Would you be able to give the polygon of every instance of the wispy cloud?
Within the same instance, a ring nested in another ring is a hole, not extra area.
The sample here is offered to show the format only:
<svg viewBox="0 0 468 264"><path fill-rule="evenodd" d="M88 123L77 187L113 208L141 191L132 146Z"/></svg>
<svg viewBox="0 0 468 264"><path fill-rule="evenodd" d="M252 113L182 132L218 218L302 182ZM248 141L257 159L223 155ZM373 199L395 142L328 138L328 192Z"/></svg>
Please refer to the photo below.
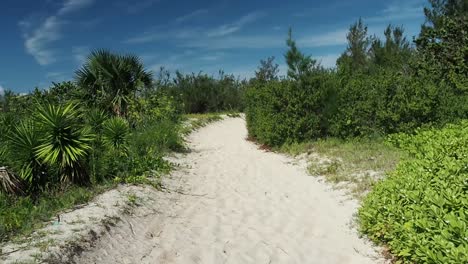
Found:
<svg viewBox="0 0 468 264"><path fill-rule="evenodd" d="M337 2L333 2L326 4L328 5L320 6L316 6L312 8L307 8L298 12L294 12L291 16L298 18L303 18L312 17L317 15L329 13L331 11L337 12L338 10L346 8L356 3L353 2L355 1L335 1Z"/></svg>
<svg viewBox="0 0 468 264"><path fill-rule="evenodd" d="M298 39L297 42L301 47L313 48L314 47L333 46L347 44L346 35L348 31L347 29L341 29L337 30L320 34L312 34L309 36L303 37Z"/></svg>
<svg viewBox="0 0 468 264"><path fill-rule="evenodd" d="M387 23L404 20L413 19L419 19L424 17L423 8L426 1L422 0L409 0L405 1L399 0L395 0L397 1L390 2L387 7L380 12L374 16L365 19L365 22L375 23L376 22L383 22Z"/></svg>
<svg viewBox="0 0 468 264"><path fill-rule="evenodd" d="M220 37L228 35L236 32L243 28L246 25L252 23L257 20L267 15L263 12L252 12L242 17L238 20L232 23L222 25L214 29L207 32L207 36L210 37Z"/></svg>
<svg viewBox="0 0 468 264"><path fill-rule="evenodd" d="M175 23L177 24L181 24L182 23L190 20L200 16L208 13L208 9L198 9L190 13L179 17L175 19Z"/></svg>
<svg viewBox="0 0 468 264"><path fill-rule="evenodd" d="M65 16L71 13L87 7L93 4L94 0L67 0L62 5L60 9L53 15L48 17L36 28L32 30L32 22L25 20L19 22L20 28L24 31L23 36L25 40L24 44L27 52L34 57L37 62L41 65L47 65L56 61L55 52L50 48L50 44L61 39L62 35L61 29L65 23Z"/></svg>
<svg viewBox="0 0 468 264"><path fill-rule="evenodd" d="M41 65L47 65L52 63L56 60L54 55L54 51L48 48L49 44L60 39L61 38L60 29L62 22L55 16L51 16L46 19L42 25L38 28L30 35L25 35L25 47L27 52L35 58L37 62Z"/></svg>
<svg viewBox="0 0 468 264"><path fill-rule="evenodd" d="M217 61L223 58L226 54L223 52L217 52L215 53L211 53L200 57L199 59L203 61Z"/></svg>
<svg viewBox="0 0 468 264"><path fill-rule="evenodd" d="M0 96L3 96L5 92L5 88L1 85L0 86Z"/></svg>
<svg viewBox="0 0 468 264"><path fill-rule="evenodd" d="M51 82L61 82L67 80L69 80L69 76L66 74L62 72L48 72L46 75L46 79Z"/></svg>
<svg viewBox="0 0 468 264"><path fill-rule="evenodd" d="M326 54L328 55L324 55L316 57L315 58L323 67L328 68L332 68L336 67L336 62L340 54Z"/></svg>
<svg viewBox="0 0 468 264"><path fill-rule="evenodd" d="M85 63L87 57L90 52L90 48L86 46L78 46L72 48L72 52L74 60L76 61L78 65L81 65Z"/></svg>
<svg viewBox="0 0 468 264"><path fill-rule="evenodd" d="M243 35L229 36L221 38L214 38L209 41L203 38L198 38L185 41L178 45L182 47L201 48L215 50L220 50L242 48L254 49L277 48L285 47L285 34L272 34L268 35L262 34L264 35ZM347 29L340 29L335 31L320 33L302 33L303 37L298 37L297 42L300 48L310 48L342 45L346 44L346 37Z"/></svg>
<svg viewBox="0 0 468 264"><path fill-rule="evenodd" d="M283 29L283 27L281 26L274 26L272 29L276 31L279 31Z"/></svg>
<svg viewBox="0 0 468 264"><path fill-rule="evenodd" d="M174 29L168 30L163 27L158 27L150 31L147 31L137 36L129 38L123 41L123 43L132 44L138 44L154 42L161 40L183 40L187 39L194 38L202 34L202 29L189 27L185 28Z"/></svg>
<svg viewBox="0 0 468 264"><path fill-rule="evenodd" d="M128 3L121 3L128 13L132 14L136 14L141 12L147 9L157 3L161 1L162 0L141 0L137 1L131 1Z"/></svg>
<svg viewBox="0 0 468 264"><path fill-rule="evenodd" d="M94 0L66 0L63 5L60 9L58 13L59 17L61 15L65 15L73 12L87 7L93 4L94 2Z"/></svg>
<svg viewBox="0 0 468 264"><path fill-rule="evenodd" d="M179 29L178 25L185 21L208 12L206 9L199 9L187 15L178 18L171 23L161 26L155 27L136 36L124 40L123 43L132 44L138 44L154 42L162 40L179 40L190 41L192 39L198 39L204 36L206 42L206 37L213 38L225 37L240 30L245 26L257 20L266 15L264 12L253 12L243 16L233 23L221 25L215 28L185 27Z"/></svg>
<svg viewBox="0 0 468 264"><path fill-rule="evenodd" d="M200 38L195 39L188 41L183 42L179 44L180 47L184 47L199 48L219 50L228 49L242 48L259 49L280 47L284 46L285 40L284 36L280 35L260 35L258 36L230 36L222 38L216 38L206 41L206 39Z"/></svg>

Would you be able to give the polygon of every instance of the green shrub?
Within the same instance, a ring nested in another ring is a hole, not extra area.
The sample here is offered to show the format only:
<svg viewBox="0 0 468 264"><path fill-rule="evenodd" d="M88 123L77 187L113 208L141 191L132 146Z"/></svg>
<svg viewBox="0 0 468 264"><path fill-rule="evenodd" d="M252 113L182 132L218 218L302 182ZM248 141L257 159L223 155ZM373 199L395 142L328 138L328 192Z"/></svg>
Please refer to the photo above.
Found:
<svg viewBox="0 0 468 264"><path fill-rule="evenodd" d="M184 74L177 72L175 77L173 83L166 83L158 87L166 93L176 99L176 102L183 107L185 113L201 113L240 110L243 108L242 95L243 83L231 75L224 74L224 72L220 71L219 77L215 78L206 74Z"/></svg>
<svg viewBox="0 0 468 264"><path fill-rule="evenodd" d="M246 117L249 136L255 138L261 143L273 146L279 146L285 143L299 142L316 138L327 133L328 119L333 113L335 109L334 95L335 79L331 77L331 73L324 71L320 71L310 75L306 80L296 81L282 80L284 81L255 82L246 90Z"/></svg>
<svg viewBox="0 0 468 264"><path fill-rule="evenodd" d="M437 100L440 87L438 87L432 82L424 78L416 78L404 75L391 70L379 70L372 74L357 74L342 84L342 89L338 90L338 109L337 114L332 117L330 129L330 135L335 136L344 137L365 136L377 134L381 135L390 133L401 132L410 132L421 125L440 122L436 115L438 108Z"/></svg>
<svg viewBox="0 0 468 264"><path fill-rule="evenodd" d="M458 125L450 125L441 130L434 130L420 131L414 136L399 134L391 137L390 141L409 153L410 157L400 163L395 171L389 174L388 178L378 183L373 190L365 199L359 212L360 229L374 241L386 243L391 251L404 262L413 263L468 263L468 257L468 147L468 120Z"/></svg>

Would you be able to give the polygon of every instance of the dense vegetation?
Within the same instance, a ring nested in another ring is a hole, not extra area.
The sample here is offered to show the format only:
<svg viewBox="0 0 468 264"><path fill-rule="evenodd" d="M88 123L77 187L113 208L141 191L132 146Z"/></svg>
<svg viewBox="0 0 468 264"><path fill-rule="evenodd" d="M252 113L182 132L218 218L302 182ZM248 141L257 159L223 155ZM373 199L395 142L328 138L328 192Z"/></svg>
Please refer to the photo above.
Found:
<svg viewBox="0 0 468 264"><path fill-rule="evenodd" d="M272 59L262 61L255 78L250 82L245 95L245 109L249 136L260 143L285 149L308 141L331 137L345 138L379 138L398 133L389 140L409 154L389 176L378 184L365 200L359 214L361 230L375 241L387 244L390 251L402 261L412 263L468 263L467 222L467 173L468 133L466 120L468 116L468 6L466 1L430 0L430 7L424 10L427 20L413 44L405 38L403 28L389 25L385 30L383 39L367 35L367 28L361 19L351 26L347 37L349 45L337 61L337 68L333 70L323 68L311 57L304 54L298 49L290 31L287 41L288 50L285 56L288 67L288 76L282 79L277 77L277 68Z"/></svg>
<svg viewBox="0 0 468 264"><path fill-rule="evenodd" d="M315 139L326 136L345 137L380 135L398 132L410 132L421 126L441 125L463 119L468 118L468 54L468 38L466 32L468 25L466 14L461 7L450 16L443 13L445 9L434 9L437 18L431 18L413 45L404 37L403 28L390 26L384 32L385 40L367 34L367 28L361 20L352 25L347 36L348 47L338 60L336 70L323 69L313 58L300 52L290 32L287 42L289 49L285 55L289 70L287 78L281 80L264 72L274 72L274 64L263 62L257 73L257 78L251 82L246 92L246 112L250 136L265 144L277 146L288 143Z"/></svg>
<svg viewBox="0 0 468 264"><path fill-rule="evenodd" d="M277 65L272 57L262 60L254 79L243 81L222 72L215 78L206 74L183 74L177 71L174 78L162 68L157 77L144 68L137 56L115 54L102 50L93 52L82 67L76 73L74 81L55 84L48 90L35 90L26 96L7 91L0 99L0 223L0 242L16 232L33 228L36 220L46 220L59 210L90 199L94 193L115 182L158 184L157 175L170 169L170 165L162 158L165 152L182 148L181 134L219 117L215 115L203 115L203 119L191 122L191 128L181 128L181 114L245 110L249 136L260 143L286 149L313 141L314 148L347 144L344 163L365 164L366 157L354 154L355 148L375 138L384 138L407 153L395 171L378 183L364 200L358 216L361 230L375 241L384 243L403 263L468 263L467 223L468 165L468 4L463 0L430 0L430 8L425 8L426 22L413 43L405 37L403 28L390 25L384 30L384 39L368 35L366 25L361 19L351 25L347 36L348 46L337 61L337 69L325 69L316 60L300 51L290 30L286 43L288 48L285 57L288 68L287 76L279 78ZM325 169L336 178L347 178L337 162ZM370 151L374 156L382 152L378 143ZM386 150L394 156L392 162L397 160L393 147ZM381 156L377 163L390 163Z"/></svg>
<svg viewBox="0 0 468 264"><path fill-rule="evenodd" d="M2 143L0 147L0 170L0 240L4 240L14 232L34 226L37 220L46 220L58 210L88 200L99 189L111 182L126 182L130 183L145 182L157 185L159 174L168 170L170 166L162 157L166 151L181 149L182 143L179 121L181 116L175 101L168 95L148 87L153 85L152 75L144 69L138 58L134 56L123 56L104 51L96 51L91 54L83 67L76 72L76 81L57 84L47 90L41 91L36 89L32 94L20 95L7 91L2 101L0 117L0 139Z"/></svg>
<svg viewBox="0 0 468 264"><path fill-rule="evenodd" d="M468 121L457 125L450 125L440 130L419 131L413 136L402 134L393 135L389 141L408 152L410 156L399 164L396 170L389 174L388 178L375 186L372 193L364 199L363 205L359 212L360 223L362 231L374 240L388 243L390 250L403 259L415 263L466 263L468 259L468 213Z"/></svg>
<svg viewBox="0 0 468 264"><path fill-rule="evenodd" d="M232 75L227 75L220 70L218 78L215 78L206 74L189 74L185 75L176 71L176 76L171 82L169 73L162 69L160 76L164 76L158 83L156 88L173 97L183 109L184 113L201 113L227 111L241 111L243 108L242 96L245 82L237 79Z"/></svg>

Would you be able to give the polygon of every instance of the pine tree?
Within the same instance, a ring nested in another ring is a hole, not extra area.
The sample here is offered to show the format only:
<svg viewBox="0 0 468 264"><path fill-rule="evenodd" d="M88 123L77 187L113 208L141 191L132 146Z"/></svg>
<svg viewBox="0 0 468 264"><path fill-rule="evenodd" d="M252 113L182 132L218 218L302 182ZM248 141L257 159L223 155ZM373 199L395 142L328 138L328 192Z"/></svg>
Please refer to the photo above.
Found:
<svg viewBox="0 0 468 264"><path fill-rule="evenodd" d="M279 68L278 70L279 65L275 63L274 64L275 57L273 56L269 57L265 60L261 60L257 71L255 71L256 80L264 82L266 82L274 80L278 80L278 76Z"/></svg>
<svg viewBox="0 0 468 264"><path fill-rule="evenodd" d="M286 62L288 66L288 71L287 73L289 78L296 80L298 80L309 74L319 67L316 60L312 59L311 56L306 56L297 48L295 40L293 40L292 35L292 30L290 27L288 34L288 38L286 43L289 49L285 55Z"/></svg>
<svg viewBox="0 0 468 264"><path fill-rule="evenodd" d="M367 27L360 18L357 22L350 26L349 32L347 35L348 45L346 51L339 57L337 62L338 66L342 68L344 67L352 70L353 71L358 71L363 69L367 67L368 61L368 50L370 42L369 38L367 35Z"/></svg>

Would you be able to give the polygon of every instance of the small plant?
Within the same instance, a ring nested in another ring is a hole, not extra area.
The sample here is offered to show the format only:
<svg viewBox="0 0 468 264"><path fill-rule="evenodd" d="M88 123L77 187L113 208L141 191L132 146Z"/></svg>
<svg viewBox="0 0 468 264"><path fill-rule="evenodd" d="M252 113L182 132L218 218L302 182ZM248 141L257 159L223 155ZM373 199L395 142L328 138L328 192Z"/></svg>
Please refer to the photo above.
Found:
<svg viewBox="0 0 468 264"><path fill-rule="evenodd" d="M135 194L131 193L133 194L129 194L127 197L128 200L128 204L132 206L136 206L137 204L138 198Z"/></svg>
<svg viewBox="0 0 468 264"><path fill-rule="evenodd" d="M115 151L120 155L126 156L128 151L128 147L129 127L128 123L125 119L118 117L113 117L113 118L106 120L103 125L103 140L105 145L111 149Z"/></svg>

